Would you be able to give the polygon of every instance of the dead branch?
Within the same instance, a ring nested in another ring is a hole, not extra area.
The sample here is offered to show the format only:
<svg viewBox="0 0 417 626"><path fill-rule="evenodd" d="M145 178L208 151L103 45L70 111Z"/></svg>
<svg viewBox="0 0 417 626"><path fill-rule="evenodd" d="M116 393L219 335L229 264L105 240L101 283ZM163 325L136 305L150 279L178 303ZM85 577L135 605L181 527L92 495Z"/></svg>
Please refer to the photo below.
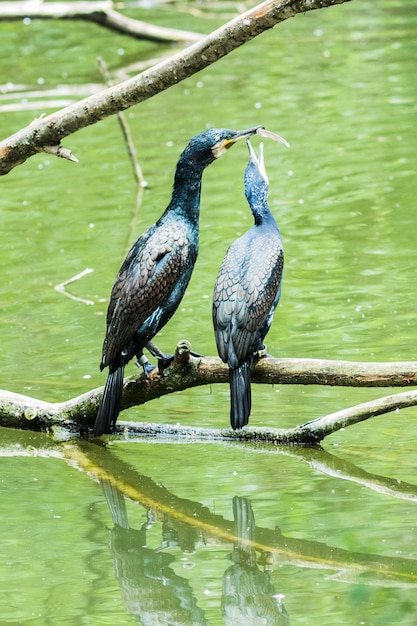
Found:
<svg viewBox="0 0 417 626"><path fill-rule="evenodd" d="M54 145L56 146L44 146L43 149L44 152L62 158L69 160L73 162L78 163L77 157L69 150L61 146Z"/></svg>
<svg viewBox="0 0 417 626"><path fill-rule="evenodd" d="M62 140L74 132L135 105L176 84L214 63L248 41L281 22L300 13L344 3L351 0L318 0L314 3L310 0L266 0L254 8L242 14L186 49L140 74L116 86L108 88L96 94L50 115L38 119L0 143L0 175L6 174L35 154L44 150L45 146L60 146Z"/></svg>
<svg viewBox="0 0 417 626"><path fill-rule="evenodd" d="M371 401L290 429L248 428L240 431L204 429L191 427L119 422L118 426L119 432L128 429L131 434L164 435L180 437L237 439L248 441L266 441L275 443L309 445L316 444L333 432L371 417L417 404L417 389ZM253 368L253 382L267 384L309 384L378 387L410 386L417 384L417 362L391 363L367 363L306 359L278 359L268 357L259 360ZM183 341L178 343L174 364L161 376L156 369L147 377L142 374L125 380L122 408L126 409L172 393L203 385L228 382L228 367L215 357L198 358L191 356L188 342ZM93 425L103 388L98 388L63 403L49 403L6 391L0 391L0 426L38 430L46 430L58 425L73 431L86 430Z"/></svg>
<svg viewBox="0 0 417 626"><path fill-rule="evenodd" d="M202 38L202 34L177 29L165 28L127 17L113 9L113 2L109 0L102 0L67 2L47 2L28 0L0 2L0 21L6 21L21 20L22 18L41 19L81 20L93 22L111 30L139 39L160 42L183 42L196 41Z"/></svg>
<svg viewBox="0 0 417 626"><path fill-rule="evenodd" d="M91 268L87 268L78 274L58 284L54 287L55 291L59 292L73 300L79 302L89 305L93 305L94 303L93 301L78 297L71 294L65 289L67 285L79 280L85 276L95 271Z"/></svg>
<svg viewBox="0 0 417 626"><path fill-rule="evenodd" d="M118 112L117 117L122 133L130 160L132 165L135 180L138 190L138 194L146 185L146 184L140 164L137 157L137 152L134 145L132 135L123 112ZM102 57L98 57L97 60L100 71L107 86L110 87L112 83L107 64Z"/></svg>

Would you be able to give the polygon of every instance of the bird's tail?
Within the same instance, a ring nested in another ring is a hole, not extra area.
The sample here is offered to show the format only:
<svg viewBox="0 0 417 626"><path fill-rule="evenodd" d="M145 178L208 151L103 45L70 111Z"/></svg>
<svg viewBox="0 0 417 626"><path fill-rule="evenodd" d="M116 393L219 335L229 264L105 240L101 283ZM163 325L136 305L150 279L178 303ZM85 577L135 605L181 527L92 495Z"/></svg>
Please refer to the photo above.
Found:
<svg viewBox="0 0 417 626"><path fill-rule="evenodd" d="M113 371L109 371L100 405L98 411L94 428L94 436L99 436L105 433L110 433L115 426L120 410L123 387L124 366L121 366Z"/></svg>
<svg viewBox="0 0 417 626"><path fill-rule="evenodd" d="M230 369L229 374L231 401L231 410L230 414L231 426L234 430L239 429L248 424L251 408L251 386L250 363L245 363L235 369Z"/></svg>

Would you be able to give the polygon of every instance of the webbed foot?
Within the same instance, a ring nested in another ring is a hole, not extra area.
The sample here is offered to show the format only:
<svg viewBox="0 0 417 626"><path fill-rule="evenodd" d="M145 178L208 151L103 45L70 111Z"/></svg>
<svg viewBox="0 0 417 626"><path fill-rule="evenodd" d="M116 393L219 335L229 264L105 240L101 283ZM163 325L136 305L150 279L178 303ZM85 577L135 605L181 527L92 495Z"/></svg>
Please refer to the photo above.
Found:
<svg viewBox="0 0 417 626"><path fill-rule="evenodd" d="M161 355L158 359L158 369L160 374L163 374L164 370L168 368L173 363L175 356L174 354L167 355L162 353L161 354Z"/></svg>
<svg viewBox="0 0 417 626"><path fill-rule="evenodd" d="M145 376L149 376L149 374L157 367L150 363L146 356L142 354L138 359L136 362L137 367L142 367L144 372Z"/></svg>

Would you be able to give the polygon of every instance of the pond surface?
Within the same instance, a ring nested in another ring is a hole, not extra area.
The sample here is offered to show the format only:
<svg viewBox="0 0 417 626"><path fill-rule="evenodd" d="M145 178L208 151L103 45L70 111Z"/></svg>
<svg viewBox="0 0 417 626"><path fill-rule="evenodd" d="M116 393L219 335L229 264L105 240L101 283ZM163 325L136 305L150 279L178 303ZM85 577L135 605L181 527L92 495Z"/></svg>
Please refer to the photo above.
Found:
<svg viewBox="0 0 417 626"><path fill-rule="evenodd" d="M283 235L286 259L283 293L267 343L273 356L380 361L416 361L417 238L416 234L417 158L417 0L384 0L378 3L355 2L298 16L265 33L198 75L125 113L148 185L138 209L132 170L115 117L68 137L64 144L78 156L78 165L39 154L1 179L2 255L0 289L1 388L50 401L63 401L105 383L99 368L107 302L113 279L130 245L160 214L168 203L176 160L191 136L210 126L242 128L260 124L285 136L291 149L266 141L265 155L270 184L270 204ZM59 441L47 435L1 430L0 624L107 624L318 625L415 625L417 611L416 408L366 421L326 438L321 449L306 450L230 444L105 440L105 444ZM36 118L101 88L96 56L103 55L114 75L122 79L125 67L169 52L169 48L112 34L92 24L30 21L0 24L0 131L3 139ZM247 160L246 145L240 144L203 174L200 256L180 309L158 337L158 345L170 352L180 338L189 338L194 349L210 356L216 353L211 321L211 296L216 273L228 245L252 223L243 193L243 174ZM254 385L251 426L289 427L385 394L394 390ZM123 419L213 427L228 425L229 395L227 385L192 389L124 412ZM232 17L229 7L201 15L169 9L130 10L130 15L159 24L209 32ZM95 270L66 288L73 295L93 302L92 306L67 298L53 288L87 268Z"/></svg>

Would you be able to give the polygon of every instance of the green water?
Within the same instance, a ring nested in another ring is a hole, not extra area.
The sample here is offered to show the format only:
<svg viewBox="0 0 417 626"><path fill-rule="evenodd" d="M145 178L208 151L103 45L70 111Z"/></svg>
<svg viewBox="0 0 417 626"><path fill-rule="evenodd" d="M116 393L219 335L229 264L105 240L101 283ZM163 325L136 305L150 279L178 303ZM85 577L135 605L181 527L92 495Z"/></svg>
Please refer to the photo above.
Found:
<svg viewBox="0 0 417 626"><path fill-rule="evenodd" d="M243 128L260 124L285 136L291 149L266 141L265 155L270 184L270 204L282 232L286 255L283 294L266 344L274 356L384 361L415 360L417 248L416 244L417 148L417 0L384 0L378 3L355 2L293 18L232 53L214 66L126 113L148 186L138 211L131 167L116 119L109 119L67 138L64 143L80 159L77 165L39 154L1 179L0 386L4 389L59 402L105 383L99 367L107 301L113 280L131 242L161 214L169 199L176 159L190 137L208 126ZM54 443L49 436L1 430L0 624L240 624L375 625L415 625L417 609L416 505L414 408L361 423L324 440L323 450L292 450L235 445L109 441L109 445ZM0 23L0 131L3 139L36 118L98 89L101 79L94 60L101 54L113 71L169 51L167 47L129 40L90 23ZM158 336L158 346L169 352L184 336L202 354L216 354L211 324L211 295L216 272L229 243L252 224L242 190L247 148L241 143L204 172L200 253L191 282L178 312ZM289 427L393 390L257 386L253 390L252 425ZM124 413L122 418L218 427L228 424L229 398L227 387L217 385L167 397ZM161 24L208 32L231 18L229 7L202 18L170 9L130 10L131 15ZM256 521L247 524L258 551L244 550L236 538L233 504ZM95 271L68 287L69 293L94 302L91 306L67 298L53 288L88 267ZM230 593L231 585L240 592L238 606Z"/></svg>

